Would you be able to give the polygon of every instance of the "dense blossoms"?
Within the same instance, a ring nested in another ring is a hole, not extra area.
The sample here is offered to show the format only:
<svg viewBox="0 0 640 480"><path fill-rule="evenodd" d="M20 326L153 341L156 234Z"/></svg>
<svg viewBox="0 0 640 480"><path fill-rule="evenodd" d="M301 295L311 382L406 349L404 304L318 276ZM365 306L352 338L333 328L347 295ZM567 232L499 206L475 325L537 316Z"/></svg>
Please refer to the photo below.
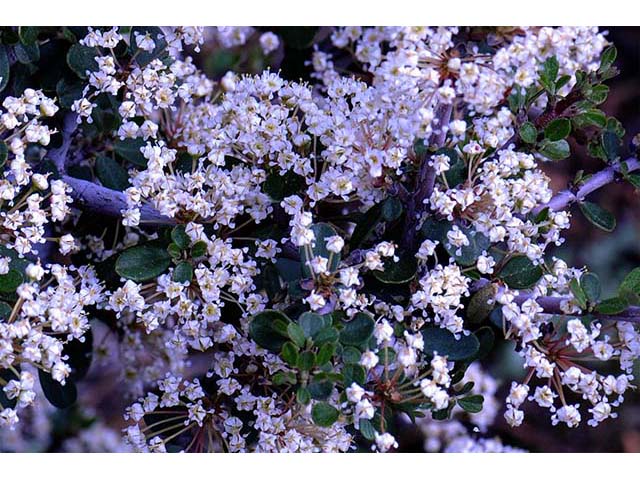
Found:
<svg viewBox="0 0 640 480"><path fill-rule="evenodd" d="M14 263L25 264L0 322L1 426L19 430L23 409L41 400L34 376L47 375L62 388L78 369L64 345L87 340L92 312L106 331L95 356L116 359L129 396L122 444L114 439L96 443L105 425L70 441L70 447L158 452L174 451L345 452L358 448L384 452L398 448L394 418L413 421L423 431L428 451L513 451L485 432L500 412L513 428L525 422L526 401L549 410L549 422L575 427L583 421L593 426L613 417L633 383L632 365L640 354L640 336L635 323L611 317L637 305L638 281L630 281L623 309L601 308L596 277L553 256L571 222L567 203L557 206L544 163L567 157L570 129L597 128L598 147L617 174L639 166L608 156L606 149L621 127L612 119L595 122L597 99L609 72L606 35L591 27L497 29L482 37L467 27L337 28L314 40L312 83L291 81L271 69L252 76L228 72L216 80L204 74L190 55L212 40L223 49L254 42L266 56L282 49L280 36L248 27L87 29L74 47L81 55L68 57L83 86L65 110L78 132L107 128L83 145L59 147L53 157L60 175L33 172L23 153L28 143L46 147L55 131L39 121L57 114L59 107L41 92L27 89L21 98L5 98L0 133L11 154L0 188L2 215L0 274L9 274ZM492 350L496 335L512 343L521 359L524 377L512 383L504 404L496 397L498 384L478 363ZM74 238L66 223L93 199L96 212L118 217L110 248L103 236L83 232ZM46 240L58 242L61 255L81 254L86 264L56 263L35 248ZM94 173L101 185L75 176L58 157ZM347 74L337 64L359 69ZM464 416L476 429L467 431Z"/></svg>

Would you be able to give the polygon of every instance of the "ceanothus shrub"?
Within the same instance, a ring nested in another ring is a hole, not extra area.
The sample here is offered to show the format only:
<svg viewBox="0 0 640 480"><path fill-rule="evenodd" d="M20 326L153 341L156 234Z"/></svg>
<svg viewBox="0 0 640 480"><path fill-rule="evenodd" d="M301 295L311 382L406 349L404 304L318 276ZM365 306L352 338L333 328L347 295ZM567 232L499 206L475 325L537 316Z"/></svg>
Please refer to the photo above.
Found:
<svg viewBox="0 0 640 480"><path fill-rule="evenodd" d="M0 181L0 449L11 449L10 438L30 435L55 408L81 410L83 395L114 369L130 404L115 423L103 417L63 445L66 449L155 451L387 451L397 448L402 422L415 422L425 435L427 450L510 451L500 440L483 435L500 413L514 429L525 421L528 402L547 409L549 423L573 426L611 421L631 386L633 363L640 354L640 268L630 272L613 298L602 298L598 276L553 256L574 214L583 215L597 228L611 232L616 223L614 215L589 199L591 193L616 180L640 186L639 163L623 144L624 127L599 108L608 95L607 80L616 75L616 50L596 28L282 28L272 33L248 27L113 27L101 28L3 27L0 39L0 160L4 173ZM204 47L221 53L238 47L249 53L235 65L295 54L297 46L312 47L310 82L292 81L277 71L205 75L192 55ZM544 164L566 160L579 143L602 165L598 172L579 173L566 191L553 192ZM524 381L512 383L507 399L497 398L498 383L484 369L496 345L507 342L519 353Z"/></svg>

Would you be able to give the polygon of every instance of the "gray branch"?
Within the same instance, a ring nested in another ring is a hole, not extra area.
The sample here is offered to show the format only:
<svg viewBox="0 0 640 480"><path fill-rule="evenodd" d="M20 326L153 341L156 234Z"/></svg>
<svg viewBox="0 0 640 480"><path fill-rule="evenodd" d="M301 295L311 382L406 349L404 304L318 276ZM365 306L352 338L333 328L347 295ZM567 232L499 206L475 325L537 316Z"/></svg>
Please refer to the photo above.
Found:
<svg viewBox="0 0 640 480"><path fill-rule="evenodd" d="M640 162L635 158L630 158L624 161L614 164L593 175L586 181L582 185L575 193L570 190L564 190L555 195L547 204L537 207L533 212L537 214L546 207L553 211L560 211L574 202L584 200L588 195L610 183L614 182L619 174L623 172L622 165L626 165L626 171L631 172L640 169Z"/></svg>
<svg viewBox="0 0 640 480"><path fill-rule="evenodd" d="M74 206L79 206L86 210L110 216L121 217L123 210L127 209L126 197L123 192L116 191L91 182L66 175L66 163L73 136L77 128L77 114L70 112L64 116L62 131L62 143L60 147L49 150L48 157L60 174L63 181L73 189L70 195L74 201ZM174 219L164 216L149 205L143 205L140 209L140 220L142 224L172 225L176 223Z"/></svg>
<svg viewBox="0 0 640 480"><path fill-rule="evenodd" d="M87 210L106 215L120 217L122 210L127 209L126 197L123 192L116 191L88 181L65 175L61 179L73 189L71 195L74 200L74 205L78 204ZM147 224L168 225L175 224L176 220L163 215L149 205L143 205L140 210L141 223Z"/></svg>

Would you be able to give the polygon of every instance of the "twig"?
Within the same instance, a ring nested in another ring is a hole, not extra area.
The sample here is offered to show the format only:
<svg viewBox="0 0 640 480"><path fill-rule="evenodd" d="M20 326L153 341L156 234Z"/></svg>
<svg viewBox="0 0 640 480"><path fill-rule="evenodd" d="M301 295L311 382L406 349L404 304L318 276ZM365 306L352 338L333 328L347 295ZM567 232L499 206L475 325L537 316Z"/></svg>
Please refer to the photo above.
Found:
<svg viewBox="0 0 640 480"><path fill-rule="evenodd" d="M63 121L63 125L61 133L62 135L62 143L60 147L50 150L48 156L60 174L64 174L66 170L66 161L71 143L71 139L77 127L77 114L71 112L66 114Z"/></svg>
<svg viewBox="0 0 640 480"><path fill-rule="evenodd" d="M127 209L126 197L123 192L115 191L91 182L65 175L61 179L74 190L71 193L72 198L85 209L105 215L120 217L122 211ZM163 215L149 205L143 205L140 210L141 223L147 224L168 225L175 224L176 220Z"/></svg>
<svg viewBox="0 0 640 480"><path fill-rule="evenodd" d="M534 213L538 213L548 206L551 211L558 211L563 209L576 201L582 201L586 196L595 191L616 180L617 175L623 171L622 164L626 165L626 171L631 172L640 169L640 162L635 158L630 158L624 161L614 164L593 175L586 181L582 185L575 193L570 190L564 190L555 195L549 202L534 209Z"/></svg>

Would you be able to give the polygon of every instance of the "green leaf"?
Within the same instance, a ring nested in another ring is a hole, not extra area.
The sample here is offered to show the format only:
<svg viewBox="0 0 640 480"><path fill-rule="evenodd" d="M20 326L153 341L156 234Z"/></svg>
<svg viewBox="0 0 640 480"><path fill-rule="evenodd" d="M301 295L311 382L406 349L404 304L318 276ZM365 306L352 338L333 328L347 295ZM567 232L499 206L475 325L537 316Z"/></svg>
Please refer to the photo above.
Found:
<svg viewBox="0 0 640 480"><path fill-rule="evenodd" d="M317 363L322 366L328 362L330 362L334 355L336 350L336 345L333 343L324 343L320 348L317 354Z"/></svg>
<svg viewBox="0 0 640 480"><path fill-rule="evenodd" d="M602 128L606 127L606 114L600 110L596 109L591 109L580 114L573 118L574 124L579 128L583 128L591 126Z"/></svg>
<svg viewBox="0 0 640 480"><path fill-rule="evenodd" d="M304 178L291 171L287 171L283 176L278 173L272 173L268 175L265 181L262 185L263 191L273 200L279 202L283 200L284 198L297 193L305 187Z"/></svg>
<svg viewBox="0 0 640 480"><path fill-rule="evenodd" d="M335 253L329 251L327 247L327 238L337 235L335 229L326 223L318 223L310 227L315 236L314 247L304 246L300 247L301 264L303 275L307 278L312 278L312 273L311 268L307 262L311 261L315 257L322 257L329 260L328 267L328 272L334 272L338 267L341 257L341 252Z"/></svg>
<svg viewBox="0 0 640 480"><path fill-rule="evenodd" d="M467 314L466 317L469 322L474 323L479 323L489 316L494 307L495 301L496 287L492 284L488 284L473 295L470 300L466 310Z"/></svg>
<svg viewBox="0 0 640 480"><path fill-rule="evenodd" d="M584 201L579 204L580 209L585 217L594 225L600 229L609 232L613 231L616 226L616 219L611 213L597 204L588 201Z"/></svg>
<svg viewBox="0 0 640 480"><path fill-rule="evenodd" d="M188 283L190 284L193 279L193 274L194 272L193 267L190 262L182 261L176 265L173 271L172 277L172 281L183 284Z"/></svg>
<svg viewBox="0 0 640 480"><path fill-rule="evenodd" d="M522 140L526 143L531 144L535 144L536 142L538 133L536 128L533 123L529 122L524 122L519 130L519 135Z"/></svg>
<svg viewBox="0 0 640 480"><path fill-rule="evenodd" d="M598 105L604 103L608 97L609 91L609 87L606 85L594 85L585 97L594 104Z"/></svg>
<svg viewBox="0 0 640 480"><path fill-rule="evenodd" d="M311 46L319 29L318 27L304 26L298 26L294 27L291 26L287 27L282 27L277 29L277 33L281 36L286 46L296 49L305 49Z"/></svg>
<svg viewBox="0 0 640 480"><path fill-rule="evenodd" d="M342 352L342 359L345 364L355 364L359 363L361 356L360 350L352 346L345 346Z"/></svg>
<svg viewBox="0 0 640 480"><path fill-rule="evenodd" d="M306 387L300 386L297 391L296 394L296 399L299 404L304 405L308 405L311 400L311 396L309 391Z"/></svg>
<svg viewBox="0 0 640 480"><path fill-rule="evenodd" d="M607 315L614 315L618 314L622 312L628 308L628 304L626 300L622 298L618 297L615 297L604 300L597 305L596 310L599 313Z"/></svg>
<svg viewBox="0 0 640 480"><path fill-rule="evenodd" d="M539 153L548 158L552 160L561 160L569 157L570 153L570 147L567 141L563 139L564 140L552 141L546 141L542 143L539 149Z"/></svg>
<svg viewBox="0 0 640 480"><path fill-rule="evenodd" d="M608 70L613 64L617 56L617 50L615 46L611 45L602 53L600 66L597 73L602 73Z"/></svg>
<svg viewBox="0 0 640 480"><path fill-rule="evenodd" d="M105 187L113 190L122 191L129 187L129 179L127 171L118 163L110 157L100 156L96 158L95 164L96 174L102 185Z"/></svg>
<svg viewBox="0 0 640 480"><path fill-rule="evenodd" d="M586 294L583 290L576 278L572 278L569 285L572 293L579 307L583 310L587 308L587 298Z"/></svg>
<svg viewBox="0 0 640 480"><path fill-rule="evenodd" d="M124 159L138 166L143 167L147 167L147 161L140 149L146 145L142 138L130 139L128 138L123 140L116 140L114 143L114 149L117 154Z"/></svg>
<svg viewBox="0 0 640 480"><path fill-rule="evenodd" d="M340 342L344 345L349 345L358 346L363 344L369 340L374 330L374 321L368 314L360 312L352 320L346 323L343 329L340 333Z"/></svg>
<svg viewBox="0 0 640 480"><path fill-rule="evenodd" d="M543 273L542 268L538 265L534 265L528 257L522 255L518 255L510 259L501 270L499 276L509 287L516 289L525 289L534 285L539 280Z"/></svg>
<svg viewBox="0 0 640 480"><path fill-rule="evenodd" d="M384 220L388 222L395 221L401 216L403 211L403 207L401 202L397 197L393 197L393 196L386 199L382 204L381 213Z"/></svg>
<svg viewBox="0 0 640 480"><path fill-rule="evenodd" d="M473 333L478 339L480 345L478 352L474 355L473 360L483 359L491 352L494 346L495 340L495 335L492 328L489 326L484 326Z"/></svg>
<svg viewBox="0 0 640 480"><path fill-rule="evenodd" d="M1 140L0 141L0 167L4 166L8 157L8 148L5 141Z"/></svg>
<svg viewBox="0 0 640 480"><path fill-rule="evenodd" d="M2 92L6 87L9 81L10 73L10 65L5 45L0 44L0 92Z"/></svg>
<svg viewBox="0 0 640 480"><path fill-rule="evenodd" d="M305 351L300 354L298 364L299 368L304 371L310 371L316 364L316 354L310 351Z"/></svg>
<svg viewBox="0 0 640 480"><path fill-rule="evenodd" d="M329 427L337 421L339 416L339 412L336 408L325 402L318 402L313 406L312 411L312 418L314 423L322 427Z"/></svg>
<svg viewBox="0 0 640 480"><path fill-rule="evenodd" d="M337 341L339 337L339 333L338 330L332 327L327 327L318 331L313 337L314 342L319 345L326 343L332 343Z"/></svg>
<svg viewBox="0 0 640 480"><path fill-rule="evenodd" d="M474 414L482 411L483 403L484 399L482 395L471 395L466 397L457 399L457 403L465 412Z"/></svg>
<svg viewBox="0 0 640 480"><path fill-rule="evenodd" d="M297 321L298 325L300 326L306 338L310 338L314 337L317 333L326 327L328 327L331 325L330 318L326 316L310 312L305 312L300 315Z"/></svg>
<svg viewBox="0 0 640 480"><path fill-rule="evenodd" d="M40 60L40 49L37 44L27 45L20 43L14 47L14 52L19 62L26 65L36 63Z"/></svg>
<svg viewBox="0 0 640 480"><path fill-rule="evenodd" d="M95 48L88 47L78 44L74 44L70 48L67 54L67 64L80 78L84 79L88 78L88 72L96 72L99 68L95 58L95 57L100 55Z"/></svg>
<svg viewBox="0 0 640 480"><path fill-rule="evenodd" d="M472 358L478 353L480 346L478 339L473 333L467 336L463 335L457 340L453 333L446 329L437 327L427 327L422 330L424 342L424 352L430 354L436 353L442 356L447 356L448 360L455 361L466 360Z"/></svg>
<svg viewBox="0 0 640 480"><path fill-rule="evenodd" d="M593 273L589 272L584 274L580 278L580 285L585 294L588 301L592 302L596 302L600 299L601 291L601 284L599 279L597 275ZM640 274L640 268L639 271Z"/></svg>
<svg viewBox="0 0 640 480"><path fill-rule="evenodd" d="M293 323L293 322L288 325L287 330L289 338L299 347L304 347L306 341L305 332L297 323Z"/></svg>
<svg viewBox="0 0 640 480"><path fill-rule="evenodd" d="M618 136L615 132L610 130L607 130L602 133L602 146L604 150L606 156L609 161L613 161L619 158L620 140Z"/></svg>
<svg viewBox="0 0 640 480"><path fill-rule="evenodd" d="M384 262L384 271L374 271L373 274L379 281L389 284L401 284L409 282L414 278L417 271L417 261L414 255L410 252L404 252L396 263L392 258L386 258Z"/></svg>
<svg viewBox="0 0 640 480"><path fill-rule="evenodd" d="M288 365L293 366L297 366L299 359L298 348L291 342L285 342L282 346L280 356Z"/></svg>
<svg viewBox="0 0 640 480"><path fill-rule="evenodd" d="M559 65L558 61L555 56L553 56L546 59L543 63L541 67L540 74L540 81L543 87L550 93L555 95L555 83L558 73L559 69Z"/></svg>
<svg viewBox="0 0 640 480"><path fill-rule="evenodd" d="M571 123L569 119L563 118L557 118L548 123L544 130L544 134L547 139L554 142L566 138L570 134L571 130Z"/></svg>
<svg viewBox="0 0 640 480"><path fill-rule="evenodd" d="M344 385L348 387L355 383L362 386L366 384L366 373L364 369L365 368L358 364L347 364L343 367L342 372L344 376Z"/></svg>
<svg viewBox="0 0 640 480"><path fill-rule="evenodd" d="M204 256L207 252L207 246L206 242L202 241L198 241L192 246L191 250L191 254L192 258L196 258Z"/></svg>
<svg viewBox="0 0 640 480"><path fill-rule="evenodd" d="M361 418L359 421L359 428L360 432L366 440L373 441L375 438L376 431L371 421L368 419Z"/></svg>
<svg viewBox="0 0 640 480"><path fill-rule="evenodd" d="M640 267L634 269L626 275L619 287L618 292L631 292L635 294L640 295Z"/></svg>
<svg viewBox="0 0 640 480"><path fill-rule="evenodd" d="M324 400L328 399L331 395L333 388L333 383L327 380L319 381L315 380L308 384L308 389L311 396L314 400Z"/></svg>
<svg viewBox="0 0 640 480"><path fill-rule="evenodd" d="M115 270L121 277L139 282L154 279L167 270L171 262L171 258L166 249L150 245L141 245L124 250L119 256L116 262Z"/></svg>
<svg viewBox="0 0 640 480"><path fill-rule="evenodd" d="M287 341L286 332L287 327L290 322L289 318L281 312L274 310L265 310L254 317L250 324L249 332L252 339L261 347L274 352L279 352L286 341ZM284 332L281 331L284 326Z"/></svg>
<svg viewBox="0 0 640 480"><path fill-rule="evenodd" d="M182 250L188 249L191 243L191 239L186 232L186 227L183 225L178 225L172 229L171 234L171 238L176 245Z"/></svg>
<svg viewBox="0 0 640 480"><path fill-rule="evenodd" d="M10 269L6 274L0 275L0 292L5 293L10 293L15 292L18 286L23 283L24 279L23 275L19 271L15 269Z"/></svg>
<svg viewBox="0 0 640 480"><path fill-rule="evenodd" d="M28 26L30 27L19 27L18 34L21 42L26 45L31 45L36 44L39 31L39 27L35 27Z"/></svg>
<svg viewBox="0 0 640 480"><path fill-rule="evenodd" d="M65 78L61 78L56 85L56 93L58 97L60 105L65 108L71 108L74 102L82 97L84 85L79 81L70 81Z"/></svg>
<svg viewBox="0 0 640 480"><path fill-rule="evenodd" d="M74 339L65 344L63 348L63 356L69 356L67 362L71 369L69 379L74 382L78 381L85 377L88 372L91 365L93 353L93 336L91 328L84 334L84 341L81 342L79 339Z"/></svg>
<svg viewBox="0 0 640 480"><path fill-rule="evenodd" d="M57 408L62 409L67 408L74 404L77 398L77 389L75 383L68 378L67 379L64 386L52 378L50 374L39 369L38 373L41 387L45 396L50 403Z"/></svg>

